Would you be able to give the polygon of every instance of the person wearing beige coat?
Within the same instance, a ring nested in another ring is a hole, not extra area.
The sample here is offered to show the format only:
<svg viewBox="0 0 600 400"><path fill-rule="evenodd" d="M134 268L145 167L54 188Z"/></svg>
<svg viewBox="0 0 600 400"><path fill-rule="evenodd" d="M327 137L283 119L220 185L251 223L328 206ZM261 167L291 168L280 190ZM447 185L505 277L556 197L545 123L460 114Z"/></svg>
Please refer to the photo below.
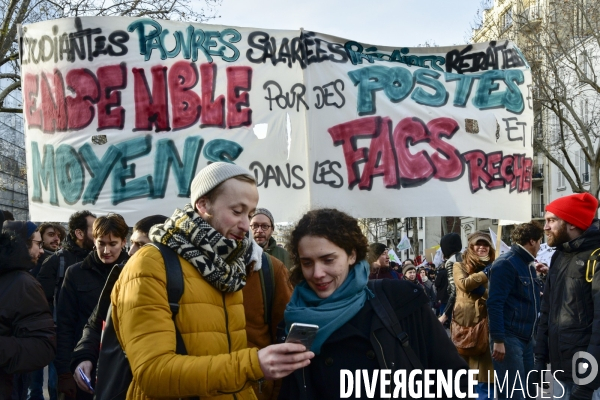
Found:
<svg viewBox="0 0 600 400"><path fill-rule="evenodd" d="M480 232L475 232L469 236L469 243L467 249L463 254L463 261L455 263L453 267L453 276L456 287L456 300L453 312L453 322L464 327L473 327L483 319L488 320L486 301L488 296L488 277L484 269L494 261L494 254L491 250L491 240L487 234ZM476 356L462 356L468 364L470 369L475 369L479 371L478 378L479 385L478 389L479 399L491 398L487 392L487 383L491 381L493 387L493 366L489 346L485 352Z"/></svg>

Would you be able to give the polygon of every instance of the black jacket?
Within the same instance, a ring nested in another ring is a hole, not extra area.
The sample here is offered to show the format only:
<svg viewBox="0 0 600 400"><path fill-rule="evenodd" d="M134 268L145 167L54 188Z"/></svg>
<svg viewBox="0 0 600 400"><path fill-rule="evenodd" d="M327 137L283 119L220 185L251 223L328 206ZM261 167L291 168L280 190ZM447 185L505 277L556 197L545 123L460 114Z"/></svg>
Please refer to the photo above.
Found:
<svg viewBox="0 0 600 400"><path fill-rule="evenodd" d="M60 258L64 257L64 263L65 273L69 266L82 261L90 252L76 245L68 235L63 248L46 258L39 271L37 278L43 289L47 300L52 311L54 311L54 306L58 303L58 299L54 299L55 294L55 290L60 290L64 277L56 279L60 265Z"/></svg>
<svg viewBox="0 0 600 400"><path fill-rule="evenodd" d="M81 338L72 354L70 367L73 372L79 364L84 361L91 361L93 365L93 369L96 369L99 357L103 325L106 320L109 308L111 302L110 297L112 290L125 264L120 264L113 267L102 291L98 302L87 322L85 325Z"/></svg>
<svg viewBox="0 0 600 400"><path fill-rule="evenodd" d="M448 272L443 264L439 269L438 267L435 281L435 285L437 292L437 300L443 304L449 303L448 302L450 295L448 292Z"/></svg>
<svg viewBox="0 0 600 400"><path fill-rule="evenodd" d="M550 362L553 371L564 370L555 374L557 379L572 382L572 356L579 351L586 351L600 361L600 265L600 261L596 261L595 273L592 272L594 262L587 263L593 251L600 248L600 231L596 226L592 226L579 237L558 247L553 256L542 298L540 321L536 338L535 354ZM600 386L600 374L586 387L596 390Z"/></svg>
<svg viewBox="0 0 600 400"><path fill-rule="evenodd" d="M526 249L515 243L509 252L505 253L494 262L489 273L489 284L487 304L489 328L489 332L494 343L504 343L506 334L517 337L527 342L533 338L535 327L540 309L540 300L541 282L537 277L533 264L534 258Z"/></svg>
<svg viewBox="0 0 600 400"><path fill-rule="evenodd" d="M96 251L91 251L84 261L70 266L67 270L60 293L57 311L57 355L55 363L58 374L71 372L70 365L72 353L82 335L83 329L98 302L103 287L114 264L104 264L99 258ZM120 263L128 258L127 254L123 251L116 263Z"/></svg>
<svg viewBox="0 0 600 400"><path fill-rule="evenodd" d="M340 398L340 370L368 370L371 377L374 369L385 369L396 370L407 370L407 377L413 367L398 341L385 327L372 308L371 302L367 301L362 309L349 321L331 335L322 346L321 353L313 358L309 366L296 371L284 379L278 399L324 399L328 400ZM383 279L383 289L395 311L404 332L408 334L410 346L425 369L457 370L466 370L468 366L458 353L442 326L431 311L429 300L421 287L407 281ZM360 397L355 397L356 391L352 394L351 398L368 398L363 384ZM374 399L379 399L380 391L378 384ZM461 386L466 390L466 378L461 381Z"/></svg>
<svg viewBox="0 0 600 400"><path fill-rule="evenodd" d="M0 399L11 398L13 379L12 374L32 371L42 368L51 362L54 357L56 349L56 341L54 323L46 300L40 285L28 271L34 266L24 241L12 235L4 233L0 235Z"/></svg>

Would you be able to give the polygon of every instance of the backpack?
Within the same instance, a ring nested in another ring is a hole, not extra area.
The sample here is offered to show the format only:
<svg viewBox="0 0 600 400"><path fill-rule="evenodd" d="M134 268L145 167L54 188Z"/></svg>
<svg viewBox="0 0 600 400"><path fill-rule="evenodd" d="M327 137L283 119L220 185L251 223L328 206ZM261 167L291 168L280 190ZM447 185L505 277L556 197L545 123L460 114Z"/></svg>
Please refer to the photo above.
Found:
<svg viewBox="0 0 600 400"><path fill-rule="evenodd" d="M101 350L97 368L95 394L95 400L124 400L133 377L127 357L117 338L112 319L110 305L102 338ZM177 254L166 246L156 243L149 243L160 251L165 263L167 281L166 282L168 299L176 334L176 353L185 356L187 352L180 332L174 320L179 310L179 302L184 290L184 281L181 266Z"/></svg>

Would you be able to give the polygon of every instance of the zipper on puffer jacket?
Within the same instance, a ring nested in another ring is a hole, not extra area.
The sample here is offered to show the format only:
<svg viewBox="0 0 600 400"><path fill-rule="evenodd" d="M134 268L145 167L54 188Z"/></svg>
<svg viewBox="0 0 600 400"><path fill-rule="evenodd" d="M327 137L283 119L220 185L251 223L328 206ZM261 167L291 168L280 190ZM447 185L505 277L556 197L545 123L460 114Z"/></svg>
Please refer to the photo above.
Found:
<svg viewBox="0 0 600 400"><path fill-rule="evenodd" d="M226 303L225 293L222 293L223 305L225 319L226 337L227 335L228 345L228 352L231 353L231 340L229 330L228 313ZM218 393L227 394L232 394L234 399L234 400L237 399L235 393L237 393L244 389L246 385L244 384L241 389L231 392L218 391Z"/></svg>
<svg viewBox="0 0 600 400"><path fill-rule="evenodd" d="M225 318L225 322L226 332L228 343L228 352L231 353L231 340L229 331L228 314L226 303L225 294L223 291L222 295L223 301L223 305Z"/></svg>

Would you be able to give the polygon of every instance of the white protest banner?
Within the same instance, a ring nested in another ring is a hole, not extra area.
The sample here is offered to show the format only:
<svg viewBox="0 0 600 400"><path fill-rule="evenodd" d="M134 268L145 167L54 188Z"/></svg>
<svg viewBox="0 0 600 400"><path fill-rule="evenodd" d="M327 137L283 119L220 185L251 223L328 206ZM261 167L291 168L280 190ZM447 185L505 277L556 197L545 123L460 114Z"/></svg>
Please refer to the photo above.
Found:
<svg viewBox="0 0 600 400"><path fill-rule="evenodd" d="M22 79L31 219L66 221L74 210L89 209L99 214L117 210L131 224L143 216L158 213L169 214L188 200L190 183L197 171L214 160L232 162L252 170L257 180L261 206L270 209L278 221L292 221L310 208L325 206L340 208L357 217L461 215L524 220L530 208L533 112L531 106L531 75L526 61L512 42L494 42L460 46L427 48L381 47L302 30L269 30L125 17L83 17L40 22L20 28ZM441 192L448 201L438 201Z"/></svg>
<svg viewBox="0 0 600 400"><path fill-rule="evenodd" d="M401 264L401 260L400 259L392 248L388 251L388 255L390 259L390 261L392 261L396 263Z"/></svg>
<svg viewBox="0 0 600 400"><path fill-rule="evenodd" d="M496 248L497 238L497 236L495 232L490 228L489 229L490 234L492 241L492 242L494 249ZM510 246L506 245L503 241L501 241L500 248L500 254L503 254L509 251L510 250Z"/></svg>
<svg viewBox="0 0 600 400"><path fill-rule="evenodd" d="M411 246L409 238L407 236L403 236L400 242L398 243L397 248L400 251L408 250L411 249L412 246Z"/></svg>
<svg viewBox="0 0 600 400"><path fill-rule="evenodd" d="M435 263L436 268L440 266L443 262L443 254L441 248L440 248L436 251L433 261L434 265Z"/></svg>
<svg viewBox="0 0 600 400"><path fill-rule="evenodd" d="M551 259L555 251L556 251L555 247L549 247L546 243L542 243L538 252L535 258L538 262L542 263L548 266L551 266Z"/></svg>

